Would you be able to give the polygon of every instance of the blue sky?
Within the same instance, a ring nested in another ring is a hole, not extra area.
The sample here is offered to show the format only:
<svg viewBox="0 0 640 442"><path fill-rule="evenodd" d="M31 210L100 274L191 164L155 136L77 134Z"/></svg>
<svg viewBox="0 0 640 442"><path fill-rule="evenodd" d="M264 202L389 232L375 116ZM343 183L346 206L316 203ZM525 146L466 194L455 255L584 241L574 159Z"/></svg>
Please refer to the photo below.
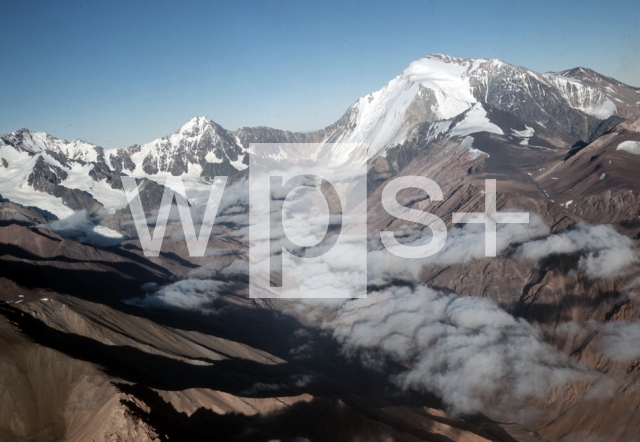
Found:
<svg viewBox="0 0 640 442"><path fill-rule="evenodd" d="M382 87L412 61L433 52L462 57L494 57L538 71L559 70L580 65L640 87L640 1L393 1L339 1L307 2L297 1L173 2L65 1L55 2L0 0L0 134L24 127L70 140L78 138L109 148L147 142L173 132L195 115L207 116L228 129L262 125L288 130L311 131L335 122L357 98Z"/></svg>

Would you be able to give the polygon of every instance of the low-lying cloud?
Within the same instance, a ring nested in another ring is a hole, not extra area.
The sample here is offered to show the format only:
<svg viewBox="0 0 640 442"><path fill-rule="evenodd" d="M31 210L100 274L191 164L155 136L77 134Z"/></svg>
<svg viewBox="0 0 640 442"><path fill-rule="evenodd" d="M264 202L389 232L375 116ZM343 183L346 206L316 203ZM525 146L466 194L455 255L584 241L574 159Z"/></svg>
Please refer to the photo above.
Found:
<svg viewBox="0 0 640 442"><path fill-rule="evenodd" d="M100 247L105 247L117 245L125 239L120 233L97 224L97 218L89 216L85 210L76 212L67 218L40 225L39 226L54 232L65 238Z"/></svg>
<svg viewBox="0 0 640 442"><path fill-rule="evenodd" d="M395 376L392 381L401 388L434 393L442 399L450 411L457 413L468 413L493 411L494 416L513 417L514 412L522 412L531 401L543 400L552 389L572 381L595 381L597 376L574 364L563 354L543 340L540 330L535 326L509 315L490 300L459 296L436 291L423 285L414 289L407 287L395 287L369 294L367 299L350 300L341 304L332 319L327 319L323 324L343 346L345 354L362 357L364 362L374 366L386 356L406 366L406 371Z"/></svg>
<svg viewBox="0 0 640 442"><path fill-rule="evenodd" d="M223 277L228 278L238 276L248 276L249 270L249 262L245 259L236 259L227 265L223 265L222 263L215 261L190 271L188 276L191 278L200 279L209 279L217 277Z"/></svg>
<svg viewBox="0 0 640 442"><path fill-rule="evenodd" d="M129 299L125 303L147 308L172 309L177 309L207 312L213 312L212 304L218 297L221 290L225 287L226 283L220 281L197 279L185 279L162 287L156 290L156 287L144 284L143 289L150 289L152 292L143 297L139 298Z"/></svg>
<svg viewBox="0 0 640 442"><path fill-rule="evenodd" d="M591 226L584 223L579 223L565 231L551 235L546 238L526 243L519 247L516 253L516 257L522 259L541 259L553 255L583 253L578 263L578 270L584 272L589 278L594 279L622 276L628 272L631 266L639 262L638 253L635 249L633 240L619 233L610 225L603 225Z"/></svg>
<svg viewBox="0 0 640 442"><path fill-rule="evenodd" d="M605 323L598 323L590 320L590 327L602 333L598 345L599 350L609 359L616 361L626 362L635 360L640 358L640 324L634 322L620 321L613 321Z"/></svg>
<svg viewBox="0 0 640 442"><path fill-rule="evenodd" d="M425 286L411 287L392 287L369 293L367 299L304 299L292 301L292 312L320 324L341 344L345 354L359 358L371 368L383 369L390 358L404 368L390 380L401 389L432 393L441 398L449 411L460 414L482 412L496 418L528 419L554 389L576 381L596 386L590 389L596 396L608 393L610 384L604 376L580 366L545 341L538 327L508 314L492 301L437 291ZM539 259L555 254L581 254L577 269L596 279L621 275L638 259L632 240L616 232L612 226L591 226L579 224L562 233L550 235L550 230L535 214L531 214L529 224L499 224L497 232L497 251L502 254L511 246L521 244L515 251L516 259ZM369 242L369 282L384 287L398 279L416 283L424 267L462 264L485 258L485 226L468 224L450 229L444 249L433 257L409 260L397 257L382 248L376 233ZM215 279L248 274L248 261L238 259L227 265L213 263L193 271L187 279L156 290L132 303L146 307L207 310L226 284ZM633 343L640 340L640 325L618 325L602 328L605 354L613 360L640 356L640 347ZM318 263L297 268L302 296L308 287L332 285L349 289L351 255L346 247L342 255L344 273L329 273ZM400 235L404 244L421 245L431 240L430 232L405 229ZM613 343L624 331L633 339ZM278 244L283 232L271 232L271 239ZM272 385L260 385L256 388L272 388Z"/></svg>
<svg viewBox="0 0 640 442"><path fill-rule="evenodd" d="M484 226L479 224L468 224L449 229L445 246L441 251L430 257L419 259L407 259L398 257L385 250L379 240L379 236L372 238L370 245L371 250L368 255L370 279L370 283L377 285L382 285L389 281L400 279L411 281L417 281L423 269L427 266L443 266L457 264L465 264L475 260L485 259L485 233ZM510 245L525 242L548 235L551 231L536 214L531 213L529 224L497 224L497 254L503 253ZM403 232L397 232L404 236L403 243L410 246L418 246L428 243L432 236L429 230L413 231L407 229Z"/></svg>

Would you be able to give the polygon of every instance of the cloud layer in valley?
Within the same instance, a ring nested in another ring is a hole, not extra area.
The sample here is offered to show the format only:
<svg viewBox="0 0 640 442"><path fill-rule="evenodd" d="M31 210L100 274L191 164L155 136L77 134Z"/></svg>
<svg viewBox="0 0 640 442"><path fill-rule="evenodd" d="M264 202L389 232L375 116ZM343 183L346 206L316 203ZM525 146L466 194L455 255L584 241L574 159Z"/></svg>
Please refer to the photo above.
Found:
<svg viewBox="0 0 640 442"><path fill-rule="evenodd" d="M226 284L224 282L204 279L184 279L157 289L157 287L145 284L142 288L152 291L143 297L131 299L124 301L128 304L148 308L173 309L177 309L207 312L212 312L211 306L212 302L216 300L220 292Z"/></svg>
<svg viewBox="0 0 640 442"><path fill-rule="evenodd" d="M519 247L515 256L521 259L531 259L538 260L556 254L569 254L578 253L582 255L578 263L578 270L585 273L591 279L605 278L622 276L627 273L632 265L636 264L640 261L637 250L635 249L633 240L619 233L610 225L602 225L592 226L583 223L579 223L566 231L548 236L546 238L526 243Z"/></svg>
<svg viewBox="0 0 640 442"><path fill-rule="evenodd" d="M401 388L434 393L443 399L449 410L456 413L468 413L492 411L495 417L514 417L513 412L521 412L529 404L544 400L553 388L574 381L596 381L598 376L574 364L563 354L543 340L539 329L523 320L514 318L490 300L459 296L436 291L424 286L414 288L394 287L370 294L367 299L352 300L342 303L333 316L322 323L343 346L345 354L361 357L365 363L376 368L387 356L408 368L393 377L393 382ZM319 315L307 304L309 314ZM314 309L325 308L318 303Z"/></svg>
<svg viewBox="0 0 640 442"><path fill-rule="evenodd" d="M339 342L345 355L358 358L371 369L387 369L389 360L397 362L402 369L392 375L391 381L401 389L432 393L441 398L449 411L460 414L482 412L495 418L535 419L535 411L554 389L575 382L591 385L583 399L610 394L611 379L580 366L545 341L539 328L504 311L492 301L437 291L425 286L405 287L389 286L395 279L415 283L424 267L467 263L485 258L485 226L469 224L449 230L446 244L442 251L433 257L412 260L396 257L382 248L375 233L369 241L369 281L386 288L369 293L366 299L304 299L291 301L290 314L299 315L325 329ZM551 235L548 227L532 213L529 224L500 224L497 233L497 251L504 255L511 246L519 245L515 252L515 258L536 260L555 254L581 254L576 268L593 279L622 275L630 265L638 261L633 241L615 231L612 226L591 226L579 224L563 232ZM227 265L212 263L193 271L187 279L156 290L134 303L140 306L197 310L208 309L226 283L214 280L248 275L247 260L238 259ZM607 357L616 360L640 355L640 348L632 344L637 335L640 341L640 326L634 324L604 326ZM328 284L334 281L314 265L298 267L298 279L305 284ZM404 244L421 245L431 240L430 232L407 229L397 235ZM339 281L349 281L349 253L346 249L343 255L345 272ZM617 340L623 330L634 339ZM280 242L283 232L274 232L271 239Z"/></svg>
<svg viewBox="0 0 640 442"><path fill-rule="evenodd" d="M457 264L464 264L481 259L485 259L485 233L484 226L479 224L467 224L460 227L455 227L448 230L447 238L444 248L436 254L430 257L419 259L406 259L395 256L383 248L377 236L373 237L370 242L369 263L369 282L376 285L383 285L393 280L402 279L410 281L416 281L425 266L443 266ZM497 224L497 254L503 253L510 245L525 242L548 235L551 231L536 214L531 213L529 224ZM432 236L429 230L414 231L409 228L395 233L402 238L401 242L406 245L419 246L429 242Z"/></svg>
<svg viewBox="0 0 640 442"><path fill-rule="evenodd" d="M125 238L118 232L97 224L96 221L96 216L90 217L85 210L81 210L66 218L41 225L39 226L56 233L65 238L72 239L79 242L86 243L100 247L104 247L116 245L122 242Z"/></svg>

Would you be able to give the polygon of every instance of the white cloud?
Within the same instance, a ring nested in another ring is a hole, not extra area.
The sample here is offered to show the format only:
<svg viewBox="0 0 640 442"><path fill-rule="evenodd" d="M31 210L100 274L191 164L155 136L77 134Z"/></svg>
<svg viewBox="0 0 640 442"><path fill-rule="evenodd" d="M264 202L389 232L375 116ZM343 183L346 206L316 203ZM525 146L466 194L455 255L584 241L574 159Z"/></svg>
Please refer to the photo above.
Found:
<svg viewBox="0 0 640 442"><path fill-rule="evenodd" d="M519 247L515 256L521 259L539 259L556 254L584 253L578 264L578 270L585 272L591 279L621 276L627 272L630 266L639 262L638 253L634 248L634 242L629 238L620 234L610 225L603 225L591 226L580 222L571 228L558 234L551 235L543 239L529 242Z"/></svg>
<svg viewBox="0 0 640 442"><path fill-rule="evenodd" d="M631 299L638 300L640 297L640 291L636 290L640 288L640 277L638 277L628 284L624 289Z"/></svg>
<svg viewBox="0 0 640 442"><path fill-rule="evenodd" d="M86 210L76 212L67 218L40 225L42 227L56 233L65 238L71 239L79 242L86 243L100 247L114 246L122 242L125 238L118 232L96 224L96 218L88 217Z"/></svg>
<svg viewBox="0 0 640 442"><path fill-rule="evenodd" d="M424 286L413 289L396 287L369 294L367 299L351 300L343 303L332 318L325 320L323 326L331 331L343 346L345 354L362 356L364 361L375 366L382 363L385 355L407 366L406 370L392 379L400 388L431 392L442 398L450 411L457 413L490 412L495 416L512 417L514 412L523 412L530 401L544 400L553 388L574 381L594 381L598 376L575 365L563 354L543 340L539 329L523 320L514 318L489 300L438 292Z"/></svg>
<svg viewBox="0 0 640 442"><path fill-rule="evenodd" d="M149 294L142 298L136 298L125 301L127 304L150 308L195 310L205 312L212 312L211 303L218 297L218 293L223 289L226 284L220 281L195 279L185 279L162 287L153 293Z"/></svg>
<svg viewBox="0 0 640 442"><path fill-rule="evenodd" d="M640 358L640 323L621 321L615 321L604 323L598 323L590 320L589 324L591 328L602 332L602 336L598 343L599 350L608 358L614 361L632 361Z"/></svg>
<svg viewBox="0 0 640 442"><path fill-rule="evenodd" d="M638 253L629 248L623 248L619 249L611 248L595 252L589 252L588 255L581 257L578 265L578 269L586 274L592 279L609 278L613 278L625 275L630 271L630 266L638 262Z"/></svg>
<svg viewBox="0 0 640 442"><path fill-rule="evenodd" d="M226 266L217 261L204 265L189 272L188 277L196 279L209 279L222 276L227 277L242 275L248 275L249 269L249 262L245 259L236 259Z"/></svg>
<svg viewBox="0 0 640 442"><path fill-rule="evenodd" d="M370 241L369 264L370 283L382 285L387 281L402 279L413 281L417 280L424 267L437 265L442 266L457 264L462 264L485 258L485 233L484 226L479 224L466 224L466 225L449 229L446 243L443 249L433 256L421 259L406 259L395 256L382 248L377 234ZM536 214L531 213L529 224L497 224L497 250L498 254L506 250L510 245L532 240L549 234L550 230ZM429 230L414 231L410 229L406 229L397 233L404 237L402 243L409 245L422 245L431 241L431 234Z"/></svg>

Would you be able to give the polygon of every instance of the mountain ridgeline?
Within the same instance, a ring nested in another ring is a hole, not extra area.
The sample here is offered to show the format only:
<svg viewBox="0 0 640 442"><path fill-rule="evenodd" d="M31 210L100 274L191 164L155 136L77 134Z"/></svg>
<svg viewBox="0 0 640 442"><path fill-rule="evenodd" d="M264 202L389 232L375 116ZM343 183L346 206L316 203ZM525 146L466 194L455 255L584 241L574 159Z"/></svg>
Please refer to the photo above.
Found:
<svg viewBox="0 0 640 442"><path fill-rule="evenodd" d="M251 143L318 143L313 157L332 163L359 164L383 157L398 158L393 167L404 165L412 154L393 152L413 139L413 149L425 150L441 135L463 137L455 129L469 112L504 129L502 135L513 136L512 131L523 130L526 124L539 130L553 147L566 148L591 142L630 116L640 113L640 90L583 68L553 73L541 74L494 59L461 59L439 55L432 55L412 63L399 75L379 90L359 99L337 122L322 130L310 133L295 133L263 127L226 130L208 118L197 117L186 123L175 133L141 145L109 150L78 140L71 142L57 139L47 134L22 129L0 137L0 194L10 201L30 203L24 196L31 189L46 195L32 205L62 217L82 208L92 213L102 207L112 208L114 203L110 189L121 190L120 175L152 178L172 175L209 180L218 175L232 176L248 166L247 149Z"/></svg>

